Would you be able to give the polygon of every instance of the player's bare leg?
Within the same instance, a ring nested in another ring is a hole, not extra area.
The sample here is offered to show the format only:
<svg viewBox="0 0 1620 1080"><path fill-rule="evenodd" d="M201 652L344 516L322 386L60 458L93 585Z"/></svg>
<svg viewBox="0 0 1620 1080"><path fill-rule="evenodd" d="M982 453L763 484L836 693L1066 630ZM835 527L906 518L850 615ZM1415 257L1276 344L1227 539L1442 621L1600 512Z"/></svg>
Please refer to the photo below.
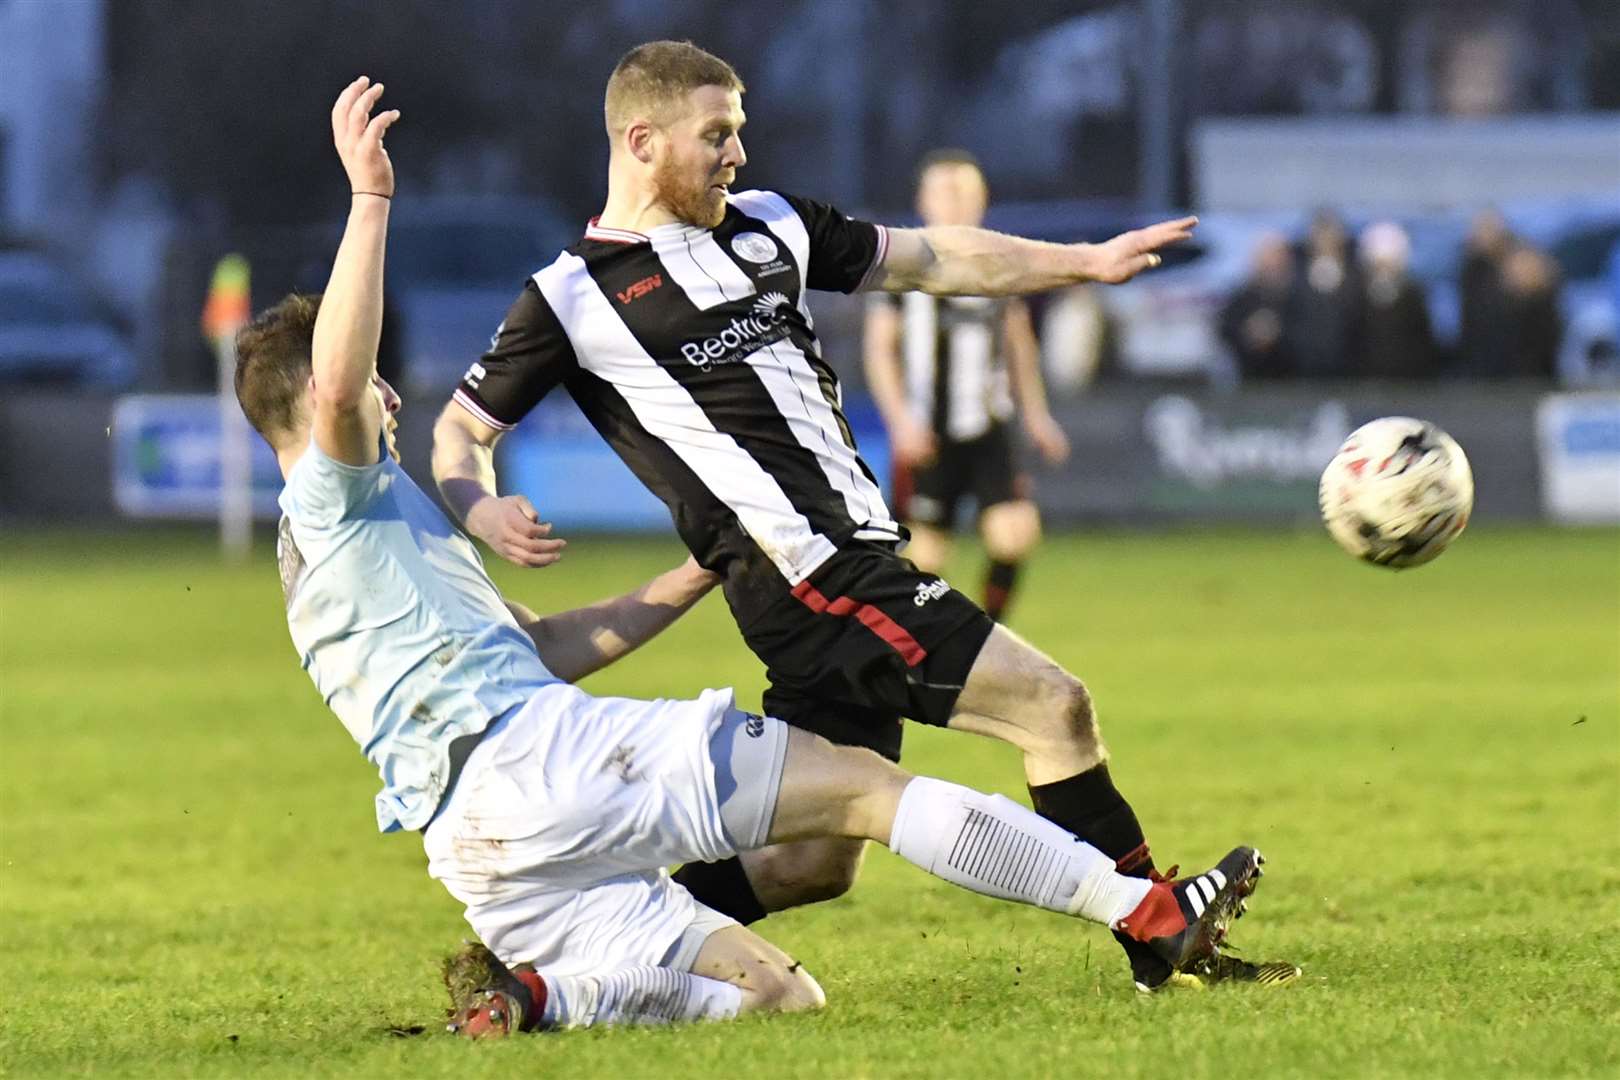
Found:
<svg viewBox="0 0 1620 1080"><path fill-rule="evenodd" d="M911 537L903 554L921 570L928 573L941 573L949 560L952 546L950 533L931 525L908 522Z"/></svg>
<svg viewBox="0 0 1620 1080"><path fill-rule="evenodd" d="M1021 565L1041 541L1041 527L1039 511L1035 503L1028 499L1017 499L994 504L986 508L980 516L979 531L989 562L985 579L982 607L995 621L1002 622L1011 599Z"/></svg>
<svg viewBox="0 0 1620 1080"><path fill-rule="evenodd" d="M743 926L728 926L709 935L691 968L692 975L736 985L742 992L742 1011L773 1011L790 1012L821 1008L826 1004L825 993L803 965L761 936Z"/></svg>
<svg viewBox="0 0 1620 1080"><path fill-rule="evenodd" d="M739 855L752 892L765 912L769 912L839 898L852 888L864 860L867 841L842 837L819 837L812 839L776 844Z"/></svg>
<svg viewBox="0 0 1620 1080"><path fill-rule="evenodd" d="M1101 738L1090 694L1083 683L1039 650L1005 627L998 626L990 635L973 666L949 725L953 729L991 737L1013 744L1023 752L1026 777L1031 787L1043 786L1094 768L1106 762L1107 753Z"/></svg>
<svg viewBox="0 0 1620 1080"><path fill-rule="evenodd" d="M471 944L445 964L445 981L452 998L451 1032L475 1039L504 1037L515 1033L604 1026L650 1025L728 1019L749 1012L789 1012L820 1008L825 1004L825 994L803 966L753 932L741 926L729 926L708 936L689 970L650 965L632 966L592 976L555 976L523 963L510 970L483 945Z"/></svg>
<svg viewBox="0 0 1620 1080"><path fill-rule="evenodd" d="M1188 882L1172 883L1119 874L1114 859L1062 828L1003 796L986 794L941 780L911 775L870 750L835 745L820 737L792 728L768 839L777 844L828 834L877 840L930 874L984 895L1021 902L1108 925L1177 970L1215 958L1229 921L1242 915L1263 861L1251 848L1237 848L1216 867Z"/></svg>

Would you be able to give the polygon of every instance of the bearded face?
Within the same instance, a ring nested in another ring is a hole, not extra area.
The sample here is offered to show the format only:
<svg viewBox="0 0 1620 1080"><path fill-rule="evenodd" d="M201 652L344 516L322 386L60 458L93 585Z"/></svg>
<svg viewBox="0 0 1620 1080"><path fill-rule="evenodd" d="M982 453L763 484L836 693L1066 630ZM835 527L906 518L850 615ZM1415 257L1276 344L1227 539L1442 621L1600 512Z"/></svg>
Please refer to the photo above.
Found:
<svg viewBox="0 0 1620 1080"><path fill-rule="evenodd" d="M655 201L680 221L703 228L714 228L723 220L730 183L734 182L736 170L747 162L739 134L745 120L738 91L708 85L690 92L678 113L659 126L654 149L652 184Z"/></svg>
<svg viewBox="0 0 1620 1080"><path fill-rule="evenodd" d="M704 228L715 228L723 220L729 183L734 179L734 170L719 160L718 155L688 155L681 152L681 147L673 143L667 147L655 167L653 180L655 199L681 222ZM712 157L709 161L701 160L704 156Z"/></svg>

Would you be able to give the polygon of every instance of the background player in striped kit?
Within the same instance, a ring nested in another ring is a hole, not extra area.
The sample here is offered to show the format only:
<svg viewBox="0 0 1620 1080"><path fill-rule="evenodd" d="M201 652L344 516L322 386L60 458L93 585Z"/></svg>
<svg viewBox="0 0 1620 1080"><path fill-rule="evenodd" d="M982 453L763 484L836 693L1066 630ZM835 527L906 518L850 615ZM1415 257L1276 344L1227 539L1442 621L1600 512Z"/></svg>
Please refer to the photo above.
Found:
<svg viewBox="0 0 1620 1080"><path fill-rule="evenodd" d="M1030 476L1020 468L1009 423L1016 407L1029 440L1049 465L1068 459L1069 442L1048 410L1038 347L1027 306L1019 299L939 296L915 293L874 295L866 315L865 360L868 386L885 420L895 464L892 502L912 536L905 554L922 570L940 573L949 559L951 535L963 497L975 500L979 533L989 558L983 593L983 610L999 623L1005 615L1021 564L1040 541L1040 520ZM917 209L925 226L980 226L988 206L988 184L978 161L968 152L949 148L926 155L918 169Z"/></svg>
<svg viewBox="0 0 1620 1080"><path fill-rule="evenodd" d="M580 240L529 279L480 359L471 365L435 427L433 470L446 502L472 533L521 566L554 562L553 541L526 498L497 494L492 446L559 384L638 477L662 500L698 564L722 576L724 594L746 643L768 666L764 711L790 724L899 761L904 718L1007 741L1021 750L1031 798L1041 815L1106 853L1127 874L1149 877L1155 866L1135 812L1113 783L1090 694L1079 678L987 617L972 601L898 555L903 536L848 428L836 375L823 359L806 298L808 290L922 292L940 295L1014 295L1089 281L1120 283L1160 263L1158 249L1189 237L1197 219L1168 220L1097 244L1058 245L957 226L897 230L853 219L823 203L773 191L731 192L743 152L742 81L727 63L687 42L665 41L631 49L609 79L603 108L610 148L606 204ZM862 840L826 839L773 846L738 859L686 864L676 878L702 901L744 923L793 905L837 897L853 886L865 846ZM1138 987L1165 986L1175 972L1160 957L1121 935Z"/></svg>

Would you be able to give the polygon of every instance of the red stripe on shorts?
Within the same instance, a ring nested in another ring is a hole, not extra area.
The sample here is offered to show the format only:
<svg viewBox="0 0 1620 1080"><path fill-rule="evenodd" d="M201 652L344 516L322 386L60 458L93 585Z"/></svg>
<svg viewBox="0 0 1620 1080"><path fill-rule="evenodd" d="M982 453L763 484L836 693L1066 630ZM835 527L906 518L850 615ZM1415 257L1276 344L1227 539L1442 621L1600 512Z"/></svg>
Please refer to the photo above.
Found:
<svg viewBox="0 0 1620 1080"><path fill-rule="evenodd" d="M909 667L914 667L927 658L927 652L906 629L878 608L846 596L830 601L806 580L793 588L792 594L815 613L844 617L852 615L898 653Z"/></svg>

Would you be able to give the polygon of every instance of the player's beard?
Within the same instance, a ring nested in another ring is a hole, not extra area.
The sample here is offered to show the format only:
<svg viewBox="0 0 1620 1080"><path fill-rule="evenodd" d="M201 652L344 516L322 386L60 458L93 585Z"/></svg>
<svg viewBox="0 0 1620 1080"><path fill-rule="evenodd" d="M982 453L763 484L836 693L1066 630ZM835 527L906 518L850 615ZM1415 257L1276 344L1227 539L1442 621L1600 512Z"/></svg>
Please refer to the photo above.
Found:
<svg viewBox="0 0 1620 1080"><path fill-rule="evenodd" d="M717 177L706 176L693 177L690 169L682 169L673 154L665 156L656 166L653 179L656 199L680 221L703 228L712 229L719 225L724 217L726 204L724 194L711 186Z"/></svg>

